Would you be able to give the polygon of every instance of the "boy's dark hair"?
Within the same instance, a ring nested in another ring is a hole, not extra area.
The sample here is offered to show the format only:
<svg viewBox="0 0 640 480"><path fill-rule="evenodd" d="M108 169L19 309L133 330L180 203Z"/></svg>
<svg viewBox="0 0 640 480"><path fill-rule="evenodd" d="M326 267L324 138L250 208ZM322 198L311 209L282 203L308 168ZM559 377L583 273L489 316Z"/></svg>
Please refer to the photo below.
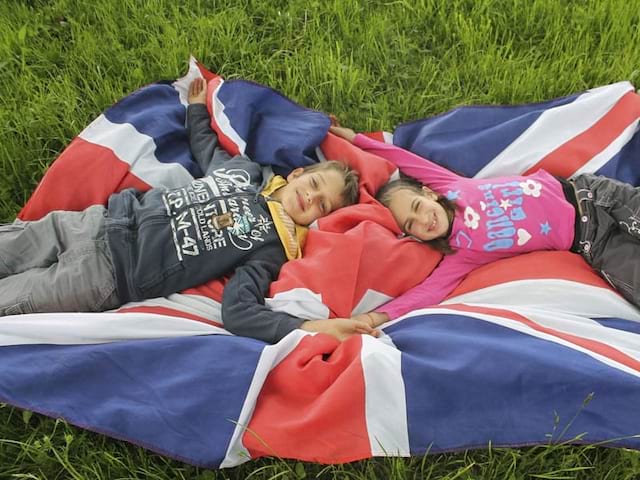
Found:
<svg viewBox="0 0 640 480"><path fill-rule="evenodd" d="M327 170L334 170L341 174L345 184L342 192L343 206L349 206L357 203L359 198L359 175L357 171L352 169L345 163L335 160L328 160L313 164L304 167L304 172L309 173L314 171Z"/></svg>
<svg viewBox="0 0 640 480"><path fill-rule="evenodd" d="M387 208L389 208L392 194L397 191L403 189L409 190L419 195L424 195L423 184L411 177L405 176L401 176L401 178L389 182L379 189L376 195L376 199ZM436 250L446 255L455 253L455 250L450 246L448 241L449 231L446 236L431 240L421 242L429 245ZM450 228L452 226L456 208L456 204L443 195L439 194L436 200L444 209L449 219Z"/></svg>

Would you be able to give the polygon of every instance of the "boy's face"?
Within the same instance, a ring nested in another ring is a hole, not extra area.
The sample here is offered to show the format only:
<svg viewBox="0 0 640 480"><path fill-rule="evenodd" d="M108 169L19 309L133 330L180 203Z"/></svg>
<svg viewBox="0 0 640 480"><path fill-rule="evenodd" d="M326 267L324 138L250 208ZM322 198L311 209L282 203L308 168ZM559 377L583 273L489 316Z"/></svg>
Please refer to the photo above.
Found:
<svg viewBox="0 0 640 480"><path fill-rule="evenodd" d="M423 241L433 240L445 236L449 229L449 218L443 206L437 202L437 195L424 186L421 194L407 188L401 188L391 193L389 205L389 209L398 225L404 233Z"/></svg>
<svg viewBox="0 0 640 480"><path fill-rule="evenodd" d="M330 169L313 171L306 174L303 168L296 168L287 177L288 184L276 191L274 197L281 202L285 210L296 224L306 226L312 223L317 219L324 216L341 207L343 203L342 193L345 187L344 179L338 171Z"/></svg>

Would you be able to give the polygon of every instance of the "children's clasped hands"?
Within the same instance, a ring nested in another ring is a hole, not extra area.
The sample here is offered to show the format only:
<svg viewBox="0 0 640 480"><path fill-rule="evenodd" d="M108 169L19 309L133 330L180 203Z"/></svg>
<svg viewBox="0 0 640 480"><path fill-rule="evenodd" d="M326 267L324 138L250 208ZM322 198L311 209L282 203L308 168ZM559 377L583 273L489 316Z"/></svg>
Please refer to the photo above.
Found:
<svg viewBox="0 0 640 480"><path fill-rule="evenodd" d="M305 321L302 325L300 329L311 332L325 333L334 337L341 341L343 341L355 334L368 334L377 337L382 333L376 328L387 320L386 315L372 312L367 314L362 314L349 318L339 318L312 320Z"/></svg>

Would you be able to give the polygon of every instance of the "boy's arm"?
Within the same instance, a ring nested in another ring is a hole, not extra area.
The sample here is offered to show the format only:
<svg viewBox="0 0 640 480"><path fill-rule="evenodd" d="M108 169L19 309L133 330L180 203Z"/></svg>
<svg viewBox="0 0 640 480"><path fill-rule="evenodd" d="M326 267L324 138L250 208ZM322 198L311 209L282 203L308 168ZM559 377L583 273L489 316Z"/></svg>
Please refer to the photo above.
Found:
<svg viewBox="0 0 640 480"><path fill-rule="evenodd" d="M464 252L457 252L456 254L445 256L429 276L420 283L389 302L376 309L377 313L386 314L389 319L395 319L413 310L438 304L442 301L454 290L470 271L477 266L463 259Z"/></svg>
<svg viewBox="0 0 640 480"><path fill-rule="evenodd" d="M377 337L379 333L364 315L354 318L346 318L306 320L281 312L276 312L265 306L265 297L268 293L271 282L276 279L282 265L286 260L280 246L272 248L264 248L258 251L258 255L236 269L234 274L224 288L222 303L222 316L225 328L234 334L259 339L269 343L275 343L292 331L298 328L311 332L325 333L331 335L341 341L354 334L370 334Z"/></svg>
<svg viewBox="0 0 640 480"><path fill-rule="evenodd" d="M187 116L187 129L189 137L190 149L193 156L204 173L207 175L212 164L221 163L232 157L223 149L219 146L217 134L211 129L211 118L206 107L206 84L203 79L199 78L193 81L189 86Z"/></svg>
<svg viewBox="0 0 640 480"><path fill-rule="evenodd" d="M222 317L225 329L237 335L259 339L269 343L274 343L278 341L290 332L300 327L304 320L285 313L272 311L264 304L271 282L275 280L286 258L282 250L278 245L262 247L250 260L237 267L234 274L224 287L222 302Z"/></svg>
<svg viewBox="0 0 640 480"><path fill-rule="evenodd" d="M219 164L231 158L229 154L219 146L217 134L211 129L210 122L210 117L205 104L190 104L187 110L187 127L191 153L205 175L209 174L210 167L215 164Z"/></svg>

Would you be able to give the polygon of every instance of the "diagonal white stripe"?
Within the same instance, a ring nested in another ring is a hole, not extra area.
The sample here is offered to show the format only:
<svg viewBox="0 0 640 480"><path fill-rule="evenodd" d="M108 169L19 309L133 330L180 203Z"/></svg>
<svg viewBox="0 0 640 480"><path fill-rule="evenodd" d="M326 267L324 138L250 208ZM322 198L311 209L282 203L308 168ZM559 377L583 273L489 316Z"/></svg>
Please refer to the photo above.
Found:
<svg viewBox="0 0 640 480"><path fill-rule="evenodd" d="M213 98L213 113L215 121L225 136L232 140L236 145L241 155L244 155L246 151L246 142L240 136L232 126L230 121L225 112L225 106L218 97L218 94L224 83L222 79L212 94Z"/></svg>
<svg viewBox="0 0 640 480"><path fill-rule="evenodd" d="M371 289L367 289L367 290L358 303L352 310L352 315L357 315L357 314L370 312L379 306L390 301L393 297L378 291Z"/></svg>
<svg viewBox="0 0 640 480"><path fill-rule="evenodd" d="M522 173L537 163L548 154L589 128L607 113L623 95L635 89L630 83L625 81L590 90L577 98L572 103L550 109L541 114L535 122L503 151L477 173L476 178L487 178Z"/></svg>
<svg viewBox="0 0 640 480"><path fill-rule="evenodd" d="M512 310L535 322L542 327L549 328L559 332L578 336L589 341L604 343L618 350L636 360L640 362L640 336L636 333L609 327L587 317L567 314L561 314L533 308L518 308Z"/></svg>
<svg viewBox="0 0 640 480"><path fill-rule="evenodd" d="M153 187L158 187L162 186L172 188L189 184L193 179L189 172L178 163L167 163L159 162L155 155L156 146L152 137L139 132L130 124L119 124L111 122L102 114L97 118L85 129L78 136L84 140L108 148L122 161L130 164L130 171L140 179Z"/></svg>
<svg viewBox="0 0 640 480"><path fill-rule="evenodd" d="M602 318L615 317L629 320L640 321L640 311L613 291L608 289L573 281L556 279L534 279L514 281L491 286L450 298L441 303L442 306L455 303L492 305L496 307L525 307L529 306L565 314L580 315L592 318Z"/></svg>

